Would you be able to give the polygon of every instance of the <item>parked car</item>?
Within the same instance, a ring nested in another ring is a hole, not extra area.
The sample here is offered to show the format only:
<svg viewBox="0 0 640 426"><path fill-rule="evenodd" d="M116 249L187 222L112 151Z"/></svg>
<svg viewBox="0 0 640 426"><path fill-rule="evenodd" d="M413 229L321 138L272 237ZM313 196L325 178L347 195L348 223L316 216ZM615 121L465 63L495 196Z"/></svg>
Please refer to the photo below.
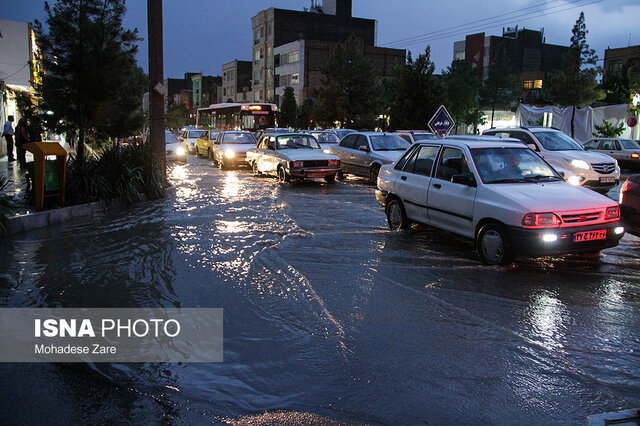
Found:
<svg viewBox="0 0 640 426"><path fill-rule="evenodd" d="M213 146L213 142L216 138L219 132L220 131L214 130L205 130L196 141L196 156L205 156L209 157Z"/></svg>
<svg viewBox="0 0 640 426"><path fill-rule="evenodd" d="M617 160L620 167L636 170L640 169L640 147L636 141L630 139L618 138L594 138L584 143L584 148L587 150L597 152L608 155Z"/></svg>
<svg viewBox="0 0 640 426"><path fill-rule="evenodd" d="M356 130L343 128L335 128L333 129L326 129L333 132L339 137L340 141L341 140L346 136L353 133L356 133Z"/></svg>
<svg viewBox="0 0 640 426"><path fill-rule="evenodd" d="M580 144L564 133L556 129L544 127L518 127L516 128L490 129L483 132L483 134L504 137L512 137L521 140L553 166L570 184L584 186L600 192L606 192L618 184L620 179L620 169L614 158L595 152L587 152Z"/></svg>
<svg viewBox="0 0 640 426"><path fill-rule="evenodd" d="M309 134L315 137L318 142L323 149L328 149L330 146L338 144L340 142L340 138L338 136L334 131L330 130L303 130L299 132L302 133Z"/></svg>
<svg viewBox="0 0 640 426"><path fill-rule="evenodd" d="M293 130L289 128L265 128L267 129L262 129L258 130L254 133L254 137L258 140L265 134L270 134L289 133L293 131Z"/></svg>
<svg viewBox="0 0 640 426"><path fill-rule="evenodd" d="M249 165L246 159L246 152L256 146L256 140L252 133L245 131L221 131L217 136L209 153L209 157L213 160L215 164L222 169L224 169L229 166Z"/></svg>
<svg viewBox="0 0 640 426"><path fill-rule="evenodd" d="M627 231L633 235L640 237L640 174L633 174L627 179L622 186L620 193L620 204L623 222Z"/></svg>
<svg viewBox="0 0 640 426"><path fill-rule="evenodd" d="M379 176L376 197L385 210L390 228L394 230L410 226L412 222L425 223L473 239L480 259L487 265L502 265L510 263L516 256L541 256L565 253L594 252L617 245L625 230L620 224L620 213L618 203L594 191L568 184L552 166L521 143L502 141L442 139L438 141L421 142L414 144L397 163L382 166Z"/></svg>
<svg viewBox="0 0 640 426"><path fill-rule="evenodd" d="M179 139L171 131L167 130L165 132L165 143L166 157L168 161L176 161L185 163L187 162L186 155L186 150L182 145Z"/></svg>
<svg viewBox="0 0 640 426"><path fill-rule="evenodd" d="M251 165L255 175L264 174L275 175L280 182L286 182L293 178L305 179L310 178L323 178L328 182L333 182L340 169L340 160L336 155L325 153L314 137L310 135L295 133L285 134L267 134L263 136L257 146L247 151L247 160Z"/></svg>
<svg viewBox="0 0 640 426"><path fill-rule="evenodd" d="M338 145L332 146L328 149L331 153L336 155L340 158L342 167L342 173L348 173L369 178L375 184L381 165L392 163L402 155L411 144L396 134L392 133L366 132L356 132L345 136Z"/></svg>
<svg viewBox="0 0 640 426"><path fill-rule="evenodd" d="M395 133L401 136L401 137L412 144L418 141L429 140L434 140L439 139L437 135L431 132L424 130L399 130Z"/></svg>
<svg viewBox="0 0 640 426"><path fill-rule="evenodd" d="M189 129L184 129L181 133L179 137L180 141L190 154L196 154L196 145L197 139L207 130L201 129L195 129L187 128Z"/></svg>

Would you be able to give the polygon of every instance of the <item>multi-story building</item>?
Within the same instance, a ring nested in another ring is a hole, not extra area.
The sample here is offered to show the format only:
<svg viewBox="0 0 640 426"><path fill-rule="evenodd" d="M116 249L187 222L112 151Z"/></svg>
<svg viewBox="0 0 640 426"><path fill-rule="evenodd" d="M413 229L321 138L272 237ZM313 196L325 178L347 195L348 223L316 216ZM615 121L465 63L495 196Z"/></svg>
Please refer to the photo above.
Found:
<svg viewBox="0 0 640 426"><path fill-rule="evenodd" d="M240 61L236 59L236 60L222 65L222 102L247 102L254 99L249 99L249 94L251 90L251 85L252 61Z"/></svg>
<svg viewBox="0 0 640 426"><path fill-rule="evenodd" d="M565 46L546 44L543 31L509 28L503 30L502 36L487 36L483 33L467 35L464 41L454 42L454 59L465 59L476 69L483 80L487 78L490 65L501 47L505 48L511 71L512 79L520 85L523 90L523 101L534 103L542 99L542 89L544 85L544 79L551 73L562 70L565 65L565 59L571 48Z"/></svg>
<svg viewBox="0 0 640 426"><path fill-rule="evenodd" d="M640 45L632 46L620 48L609 48L605 50L604 61L604 73L617 73L622 72L624 66L640 69Z"/></svg>
<svg viewBox="0 0 640 426"><path fill-rule="evenodd" d="M222 102L222 96L223 92L222 87L222 77L218 76L203 76L200 74L192 76L193 99L192 100L192 113L203 107L209 106L209 105Z"/></svg>

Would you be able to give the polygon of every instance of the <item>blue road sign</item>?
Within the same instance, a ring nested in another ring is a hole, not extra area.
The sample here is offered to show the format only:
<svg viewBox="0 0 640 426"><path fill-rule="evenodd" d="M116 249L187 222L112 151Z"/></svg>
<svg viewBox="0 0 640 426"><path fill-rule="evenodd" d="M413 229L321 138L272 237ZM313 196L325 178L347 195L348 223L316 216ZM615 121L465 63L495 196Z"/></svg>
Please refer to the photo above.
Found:
<svg viewBox="0 0 640 426"><path fill-rule="evenodd" d="M433 116L428 123L431 130L441 138L449 134L455 123L445 107L441 105Z"/></svg>

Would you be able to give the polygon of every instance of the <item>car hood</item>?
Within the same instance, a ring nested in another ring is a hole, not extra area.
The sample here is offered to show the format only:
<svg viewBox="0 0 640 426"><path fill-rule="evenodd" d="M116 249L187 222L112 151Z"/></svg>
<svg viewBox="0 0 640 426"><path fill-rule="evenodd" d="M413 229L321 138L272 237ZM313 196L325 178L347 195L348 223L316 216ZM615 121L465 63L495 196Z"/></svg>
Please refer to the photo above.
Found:
<svg viewBox="0 0 640 426"><path fill-rule="evenodd" d="M380 158L393 162L397 161L406 151L404 150L402 151L398 150L396 151L375 151L371 154Z"/></svg>
<svg viewBox="0 0 640 426"><path fill-rule="evenodd" d="M245 152L252 148L256 147L255 146L254 144L222 144L220 148L224 151L230 150L234 152Z"/></svg>
<svg viewBox="0 0 640 426"><path fill-rule="evenodd" d="M612 157L602 153L587 151L583 151L569 150L567 151L548 151L543 154L543 156L550 155L550 156L567 158L568 160L577 159L586 161L589 163L611 163L615 161Z"/></svg>
<svg viewBox="0 0 640 426"><path fill-rule="evenodd" d="M547 183L517 184L492 184L483 186L487 191L493 193L490 198L502 199L505 204L509 202L516 203L525 210L533 212L566 211L571 211L594 208L594 207L615 206L616 202L605 196L589 189L577 186L573 186L566 182L545 182Z"/></svg>
<svg viewBox="0 0 640 426"><path fill-rule="evenodd" d="M166 151L175 151L178 147L182 147L181 143L172 143L170 144L166 144Z"/></svg>
<svg viewBox="0 0 640 426"><path fill-rule="evenodd" d="M340 158L333 154L326 153L321 149L290 149L288 150L282 150L278 151L279 154L287 158L292 161L309 160L335 160Z"/></svg>

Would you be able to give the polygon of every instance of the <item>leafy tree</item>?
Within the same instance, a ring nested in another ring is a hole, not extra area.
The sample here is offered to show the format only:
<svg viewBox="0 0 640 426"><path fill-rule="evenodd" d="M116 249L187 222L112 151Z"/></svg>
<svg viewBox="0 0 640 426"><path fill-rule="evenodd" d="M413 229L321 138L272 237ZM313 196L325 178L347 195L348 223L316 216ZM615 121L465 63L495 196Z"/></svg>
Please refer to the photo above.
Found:
<svg viewBox="0 0 640 426"><path fill-rule="evenodd" d="M169 106L165 115L165 126L173 131L175 131L179 129L189 123L190 116L190 112L188 108L185 104L179 103L181 104L174 104Z"/></svg>
<svg viewBox="0 0 640 426"><path fill-rule="evenodd" d="M307 97L298 108L297 117L297 122L296 127L300 129L304 129L313 128L312 124L314 119L314 107L315 109L314 101L312 97Z"/></svg>
<svg viewBox="0 0 640 426"><path fill-rule="evenodd" d="M443 73L444 78L443 83L446 91L447 99L446 105L455 123L457 133L458 125L464 123L471 124L477 127L479 118L477 117L479 112L478 107L478 97L480 85L480 80L477 74L466 60L454 60L450 66Z"/></svg>
<svg viewBox="0 0 640 426"><path fill-rule="evenodd" d="M587 30L583 11L573 27L572 33L570 51L565 59L566 65L563 71L552 75L548 94L555 104L567 106L572 106L571 131L571 137L575 135L575 109L592 103L604 97L604 93L598 89L596 78L598 71L596 64L598 58L594 50L590 48L586 41Z"/></svg>
<svg viewBox="0 0 640 426"><path fill-rule="evenodd" d="M619 136L624 132L625 126L622 122L617 126L615 126L607 120L603 118L602 126L596 125L595 124L596 132L592 135L596 137L615 138Z"/></svg>
<svg viewBox="0 0 640 426"><path fill-rule="evenodd" d="M375 120L375 110L377 94L377 88L372 64L361 52L358 39L354 36L350 36L344 43L339 43L331 52L325 64L320 68L323 76L321 82L323 87L315 91L313 95L317 102L316 109L318 119L323 124L329 126L338 121L345 127L363 128L372 126Z"/></svg>
<svg viewBox="0 0 640 426"><path fill-rule="evenodd" d="M390 125L391 129L426 129L429 120L440 105L444 103L445 95L442 83L436 79L434 73L435 67L430 58L430 46L426 46L425 53L420 55L414 62L409 51L407 55L407 63L396 68L395 74L396 78L390 81L387 89L391 97L389 105Z"/></svg>
<svg viewBox="0 0 640 426"><path fill-rule="evenodd" d="M480 90L480 104L486 108L491 108L491 125L493 128L493 119L496 109L510 108L513 102L517 100L519 94L512 79L508 55L504 45L500 45L496 52L495 56L489 66L488 75Z"/></svg>
<svg viewBox="0 0 640 426"><path fill-rule="evenodd" d="M78 134L77 154L81 165L84 160L84 142L89 137L119 137L132 134L142 124L141 96L145 89L147 79L135 62L137 30L124 30L121 23L126 9L124 0L58 0L53 7L45 2L47 30L40 22L35 21L35 28L40 44L45 72L42 76L42 83L37 89L41 101L40 108L51 113L44 115L48 129L60 132L67 131Z"/></svg>
<svg viewBox="0 0 640 426"><path fill-rule="evenodd" d="M281 101L280 114L279 124L284 127L296 127L297 104L294 94L294 89L288 85L284 90L283 96Z"/></svg>

